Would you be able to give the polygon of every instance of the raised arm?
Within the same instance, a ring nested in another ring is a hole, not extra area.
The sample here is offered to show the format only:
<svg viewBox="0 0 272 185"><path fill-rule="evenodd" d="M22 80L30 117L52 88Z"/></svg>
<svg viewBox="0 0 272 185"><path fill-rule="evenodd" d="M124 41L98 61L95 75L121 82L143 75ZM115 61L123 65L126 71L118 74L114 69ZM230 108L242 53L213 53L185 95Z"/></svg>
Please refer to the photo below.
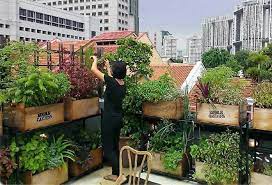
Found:
<svg viewBox="0 0 272 185"><path fill-rule="evenodd" d="M108 75L111 77L112 77L112 74L109 60L106 60L105 63Z"/></svg>
<svg viewBox="0 0 272 185"><path fill-rule="evenodd" d="M98 61L96 56L92 56L93 60L94 60L92 65L91 70L97 77L98 78L103 81L105 81L104 78L104 74L98 69L97 65Z"/></svg>

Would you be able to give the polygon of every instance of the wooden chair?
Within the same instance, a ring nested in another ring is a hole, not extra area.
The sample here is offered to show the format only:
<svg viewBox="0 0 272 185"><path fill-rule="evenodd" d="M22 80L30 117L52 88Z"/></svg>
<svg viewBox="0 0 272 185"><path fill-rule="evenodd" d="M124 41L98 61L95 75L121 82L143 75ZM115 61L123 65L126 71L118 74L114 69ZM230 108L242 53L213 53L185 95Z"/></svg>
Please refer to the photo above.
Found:
<svg viewBox="0 0 272 185"><path fill-rule="evenodd" d="M151 167L152 157L151 153L150 153L146 151L138 151L128 146L123 146L120 152L120 175L117 180L116 183L116 185L120 185L123 183L124 177L124 171L122 158L124 151L128 151L127 152L129 163L129 172L128 177L129 177L128 181L128 185L136 185L136 180L138 185L140 184L141 174L145 163L146 161L147 167L147 174L146 176L144 185L147 185L149 177L151 171ZM139 163L138 162L141 158L142 156L142 160L139 167L138 165ZM132 161L132 155L130 154L134 154L134 161ZM133 165L134 163L134 167Z"/></svg>

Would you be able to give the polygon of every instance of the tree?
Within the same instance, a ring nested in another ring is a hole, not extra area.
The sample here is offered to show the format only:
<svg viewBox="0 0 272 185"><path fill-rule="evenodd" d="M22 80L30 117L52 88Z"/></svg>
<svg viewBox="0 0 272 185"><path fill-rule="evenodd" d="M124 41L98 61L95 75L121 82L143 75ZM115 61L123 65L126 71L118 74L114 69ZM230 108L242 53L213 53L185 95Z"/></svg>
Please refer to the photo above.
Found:
<svg viewBox="0 0 272 185"><path fill-rule="evenodd" d="M231 55L227 50L215 48L216 49L212 49L206 52L202 55L202 59L203 63L206 68L214 68L218 66L223 65L227 63L227 61L231 60L232 56Z"/></svg>
<svg viewBox="0 0 272 185"><path fill-rule="evenodd" d="M240 65L243 67L243 70L247 70L249 66L249 61L250 51L245 50L241 50L241 51L236 52L234 56L234 58L238 63Z"/></svg>

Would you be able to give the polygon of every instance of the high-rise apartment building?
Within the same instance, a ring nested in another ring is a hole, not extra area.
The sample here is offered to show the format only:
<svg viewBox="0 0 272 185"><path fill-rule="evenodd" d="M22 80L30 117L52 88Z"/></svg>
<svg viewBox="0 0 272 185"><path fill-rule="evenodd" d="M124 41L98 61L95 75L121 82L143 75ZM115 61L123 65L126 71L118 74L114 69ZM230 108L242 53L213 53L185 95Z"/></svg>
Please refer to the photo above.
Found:
<svg viewBox="0 0 272 185"><path fill-rule="evenodd" d="M46 5L51 6L67 11L73 12L87 16L96 17L99 21L99 28L101 32L126 30L135 31L137 34L139 31L139 0L32 0Z"/></svg>
<svg viewBox="0 0 272 185"><path fill-rule="evenodd" d="M71 12L64 11L59 9L38 3L25 0L0 0L0 36L5 37L11 40L34 41L38 42L43 41L51 40L55 38L58 38L62 40L83 40L91 38L99 33L99 29L97 20L95 19Z"/></svg>
<svg viewBox="0 0 272 185"><path fill-rule="evenodd" d="M202 38L197 35L195 35L187 39L187 52L188 60L187 62L191 64L194 64L200 61L201 61L202 49Z"/></svg>
<svg viewBox="0 0 272 185"><path fill-rule="evenodd" d="M161 57L177 59L177 39L168 31L159 31L161 32L156 32L154 35L154 46L157 50L159 53Z"/></svg>
<svg viewBox="0 0 272 185"><path fill-rule="evenodd" d="M203 39L203 50L204 52L212 48L222 48L230 50L233 52L236 52L240 50L244 50L259 51L268 44L272 42L272 0L244 0L241 4L237 6L231 17L217 17L213 18L205 19L202 25Z"/></svg>
<svg viewBox="0 0 272 185"><path fill-rule="evenodd" d="M205 18L202 24L202 40L203 38L202 44L203 48L203 52L205 52L212 48L218 48L225 49L230 51L232 48L234 31L233 33L233 19L232 17L224 16L220 16L222 17Z"/></svg>

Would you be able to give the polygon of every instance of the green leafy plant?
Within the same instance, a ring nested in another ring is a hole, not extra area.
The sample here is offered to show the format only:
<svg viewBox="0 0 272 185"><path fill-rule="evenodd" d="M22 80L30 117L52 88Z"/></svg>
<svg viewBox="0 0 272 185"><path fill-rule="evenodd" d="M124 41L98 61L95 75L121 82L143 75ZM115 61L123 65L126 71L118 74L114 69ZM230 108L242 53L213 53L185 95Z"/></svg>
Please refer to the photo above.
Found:
<svg viewBox="0 0 272 185"><path fill-rule="evenodd" d="M225 66L222 66L211 69L209 69L203 76L199 81L199 85L198 86L202 93L202 97L199 98L203 102L208 103L212 102L213 103L229 105L237 105L241 104L244 100L243 94L243 90L245 87L247 82L242 80L240 80L236 81L232 79L234 73L233 72L231 68Z"/></svg>
<svg viewBox="0 0 272 185"><path fill-rule="evenodd" d="M47 152L48 152L47 169L53 169L61 166L65 164L65 159L69 159L73 161L76 159L74 159L75 155L75 152L72 150L71 149L73 145L71 141L69 140L64 139L64 134L56 139L53 136L53 139L51 143L49 145Z"/></svg>
<svg viewBox="0 0 272 185"><path fill-rule="evenodd" d="M14 86L9 88L8 93L8 98L11 102L16 103L24 103L26 107L46 105L56 103L60 101L70 90L70 83L67 76L62 73L56 74L42 69L38 69L34 67L30 67L28 70L28 74L24 77L18 79L14 82Z"/></svg>
<svg viewBox="0 0 272 185"><path fill-rule="evenodd" d="M272 165L270 164L264 164L264 169L263 174L270 176L272 176Z"/></svg>
<svg viewBox="0 0 272 185"><path fill-rule="evenodd" d="M191 146L191 150L190 152L193 158L199 161L204 162L204 167L202 171L204 174L205 181L209 184L230 184L234 182L238 181L238 175L239 171L244 172L245 168L246 161L241 155L239 151L239 145L240 139L238 133L232 133L229 131L219 134L214 134L210 135L207 139L202 139L199 144L193 145ZM242 167L239 167L239 163L242 157Z"/></svg>
<svg viewBox="0 0 272 185"><path fill-rule="evenodd" d="M253 97L255 99L256 103L257 106L261 108L272 108L272 83L267 82L263 82L263 83L257 85L255 89L254 88Z"/></svg>
<svg viewBox="0 0 272 185"><path fill-rule="evenodd" d="M10 152L11 151L7 148L3 149L0 149L0 172L1 182L5 183L6 185L8 180L12 174L17 167L17 164L13 161L11 156Z"/></svg>
<svg viewBox="0 0 272 185"><path fill-rule="evenodd" d="M167 74L164 75L163 75L157 80L151 81L147 81L143 83L139 86L139 94L142 99L143 102L153 102L155 103L161 101L170 101L175 100L179 97L181 96L181 95L173 79Z"/></svg>
<svg viewBox="0 0 272 185"><path fill-rule="evenodd" d="M203 52L202 59L203 63L206 68L214 68L219 66L222 65L226 64L228 61L233 59L232 55L226 50L222 49L214 48L216 49L211 49L208 51L204 53Z"/></svg>

